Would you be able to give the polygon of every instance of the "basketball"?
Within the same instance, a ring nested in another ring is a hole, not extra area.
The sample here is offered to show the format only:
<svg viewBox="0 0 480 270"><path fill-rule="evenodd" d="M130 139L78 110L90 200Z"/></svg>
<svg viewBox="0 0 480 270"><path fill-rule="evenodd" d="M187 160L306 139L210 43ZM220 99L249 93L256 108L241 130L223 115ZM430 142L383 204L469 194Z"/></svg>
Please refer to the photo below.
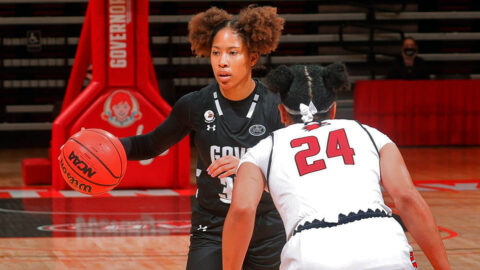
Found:
<svg viewBox="0 0 480 270"><path fill-rule="evenodd" d="M60 170L63 177L70 187L79 192L90 195L98 195L109 191L118 185L125 174L127 162L126 154L122 145L119 139L107 131L99 129L83 129L70 137L66 142L61 149L59 158Z"/></svg>

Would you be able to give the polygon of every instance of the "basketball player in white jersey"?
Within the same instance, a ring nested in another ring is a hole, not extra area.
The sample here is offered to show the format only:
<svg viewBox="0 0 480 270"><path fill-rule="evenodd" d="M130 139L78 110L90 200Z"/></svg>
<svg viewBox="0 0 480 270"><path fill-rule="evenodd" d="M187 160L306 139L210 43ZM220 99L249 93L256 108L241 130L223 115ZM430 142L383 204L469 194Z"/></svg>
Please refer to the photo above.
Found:
<svg viewBox="0 0 480 270"><path fill-rule="evenodd" d="M345 67L339 63L327 67L298 65L290 67L280 66L267 76L267 83L271 91L279 93L282 101L279 107L282 120L287 127L276 131L248 151L241 160L233 193L232 202L225 223L223 234L223 268L230 270L240 270L251 238L254 223L256 207L264 190L269 191L284 223L287 239L281 255L281 269L417 269L411 248L399 223L394 220L391 209L385 205L382 195L381 184L392 197L404 223L435 269L450 269L448 259L433 216L428 206L414 186L398 148L387 136L375 129L351 120L333 120L336 110L335 93L338 89L349 86Z"/></svg>

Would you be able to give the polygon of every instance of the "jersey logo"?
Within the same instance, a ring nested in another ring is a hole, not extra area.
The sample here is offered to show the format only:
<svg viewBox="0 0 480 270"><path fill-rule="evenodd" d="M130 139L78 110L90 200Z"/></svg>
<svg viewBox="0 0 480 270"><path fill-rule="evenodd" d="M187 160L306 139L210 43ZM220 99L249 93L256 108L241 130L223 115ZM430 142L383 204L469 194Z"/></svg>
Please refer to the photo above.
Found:
<svg viewBox="0 0 480 270"><path fill-rule="evenodd" d="M211 110L207 110L204 114L205 121L206 123L210 123L214 122L215 118L214 112Z"/></svg>
<svg viewBox="0 0 480 270"><path fill-rule="evenodd" d="M113 126L122 128L127 127L134 123L136 121L142 118L142 114L139 109L139 105L137 101L133 95L129 91L120 89L113 92L106 100L104 104L104 109L101 115L102 119L109 122Z"/></svg>
<svg viewBox="0 0 480 270"><path fill-rule="evenodd" d="M215 131L216 129L216 125L211 125L213 126L207 125L207 129L205 130L210 131Z"/></svg>
<svg viewBox="0 0 480 270"><path fill-rule="evenodd" d="M254 136L263 136L261 135L265 134L266 130L265 126L258 124L254 124L256 125L252 125L249 129L249 133Z"/></svg>
<svg viewBox="0 0 480 270"><path fill-rule="evenodd" d="M198 225L198 226L197 230L200 231L206 232L205 231L207 230L207 226Z"/></svg>

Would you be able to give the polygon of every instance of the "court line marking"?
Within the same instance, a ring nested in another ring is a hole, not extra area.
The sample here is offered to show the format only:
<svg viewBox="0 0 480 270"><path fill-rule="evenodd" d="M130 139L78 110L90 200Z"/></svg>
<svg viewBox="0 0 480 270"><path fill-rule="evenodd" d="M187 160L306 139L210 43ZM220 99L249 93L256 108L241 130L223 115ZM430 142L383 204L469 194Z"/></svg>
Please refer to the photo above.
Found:
<svg viewBox="0 0 480 270"><path fill-rule="evenodd" d="M458 236L458 233L452 230L450 230L446 228L441 226L437 226L440 231L443 231L448 233L449 235L445 237L441 237L442 240L450 239L455 237Z"/></svg>
<svg viewBox="0 0 480 270"><path fill-rule="evenodd" d="M25 198L83 198L118 197L139 197L146 196L150 197L173 196L192 196L197 192L195 187L188 189L137 189L115 190L95 196L88 195L72 190L57 190L50 188L27 187L15 188L4 188L0 188L0 199ZM465 190L480 190L480 179L455 179L451 180L413 180L414 184L419 191L435 191L454 192L454 193Z"/></svg>
<svg viewBox="0 0 480 270"><path fill-rule="evenodd" d="M90 215L88 216L95 215L114 215L112 216L121 215L136 215L136 216L144 214L161 215L182 215L186 214L190 215L191 213L190 211L186 212L63 212L41 211L37 211L21 210L1 208L0 206L0 212L9 213L33 214L37 214L60 215Z"/></svg>
<svg viewBox="0 0 480 270"><path fill-rule="evenodd" d="M0 188L0 198L6 199L19 198L90 198L113 197L142 197L146 196L150 197L177 196L190 196L195 195L196 189L144 189L146 190L139 189L117 190L113 190L99 195L93 196L85 194L72 190L59 190L48 188Z"/></svg>
<svg viewBox="0 0 480 270"><path fill-rule="evenodd" d="M190 233L191 225L190 219L180 219L176 220L133 220L121 221L89 222L73 223L55 224L38 226L37 230L42 231L75 233L76 236L95 237L98 235L108 235L115 234L113 235L132 234L133 236L148 235L158 235L159 232L162 235L168 235L177 234L184 235Z"/></svg>

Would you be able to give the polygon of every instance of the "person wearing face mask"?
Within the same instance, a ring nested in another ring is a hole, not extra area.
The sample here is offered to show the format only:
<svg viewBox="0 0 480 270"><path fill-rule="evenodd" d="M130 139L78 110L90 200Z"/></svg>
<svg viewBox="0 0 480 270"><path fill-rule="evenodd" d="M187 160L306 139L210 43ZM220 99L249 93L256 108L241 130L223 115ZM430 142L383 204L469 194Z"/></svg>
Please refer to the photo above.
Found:
<svg viewBox="0 0 480 270"><path fill-rule="evenodd" d="M418 56L418 45L415 40L411 37L405 37L403 41L401 49L401 56L397 58L391 69L389 70L387 75L387 79L393 79L416 80L429 79L429 74L426 68L425 62L422 58Z"/></svg>

